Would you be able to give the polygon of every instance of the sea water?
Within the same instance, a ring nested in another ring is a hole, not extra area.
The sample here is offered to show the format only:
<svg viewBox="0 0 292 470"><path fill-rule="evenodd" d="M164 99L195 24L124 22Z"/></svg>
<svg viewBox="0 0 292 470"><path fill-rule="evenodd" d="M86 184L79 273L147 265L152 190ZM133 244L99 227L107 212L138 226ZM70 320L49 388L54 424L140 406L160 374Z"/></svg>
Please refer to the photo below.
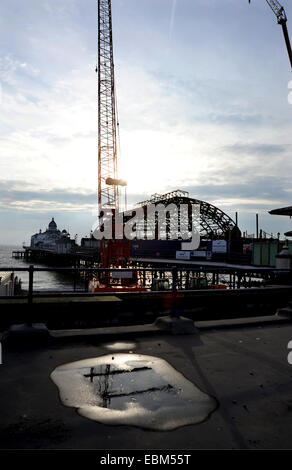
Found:
<svg viewBox="0 0 292 470"><path fill-rule="evenodd" d="M34 275L34 291L73 291L74 285L73 275L68 273L52 272L36 272ZM24 249L20 246L14 246L0 245L0 272L4 268L20 268L29 267L30 264L34 264L35 267L43 267L41 268L49 267L45 264L41 264L33 263L30 261L18 259L14 259L12 256L12 251L20 251ZM22 280L22 289L27 290L28 286L28 272L15 272L15 275ZM76 289L80 291L84 290L84 284L81 282L76 282Z"/></svg>

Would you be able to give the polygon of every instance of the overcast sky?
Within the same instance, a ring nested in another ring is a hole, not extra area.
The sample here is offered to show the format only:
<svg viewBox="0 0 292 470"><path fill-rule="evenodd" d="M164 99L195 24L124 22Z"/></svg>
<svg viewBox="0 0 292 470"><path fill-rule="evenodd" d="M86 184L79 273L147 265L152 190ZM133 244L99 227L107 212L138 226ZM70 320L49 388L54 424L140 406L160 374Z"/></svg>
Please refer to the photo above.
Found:
<svg viewBox="0 0 292 470"><path fill-rule="evenodd" d="M121 153L119 158L120 176L128 181L128 198L131 203L150 198L151 194L180 189L189 191L191 197L211 202L233 217L238 210L240 229L255 233L255 213L259 213L260 227L270 233L283 232L292 229L290 218L268 215L267 210L292 204L291 172L292 168L292 105L288 101L288 84L292 77L281 28L265 0L222 0L112 0L115 68L121 144ZM69 229L72 235L87 236L94 221L93 213L97 199L97 81L95 70L97 55L97 0L2 0L0 7L1 88L0 151L0 243L16 243L29 242L31 234L46 227L53 216L59 227ZM286 0L282 0L288 17L288 27L292 40L292 4Z"/></svg>

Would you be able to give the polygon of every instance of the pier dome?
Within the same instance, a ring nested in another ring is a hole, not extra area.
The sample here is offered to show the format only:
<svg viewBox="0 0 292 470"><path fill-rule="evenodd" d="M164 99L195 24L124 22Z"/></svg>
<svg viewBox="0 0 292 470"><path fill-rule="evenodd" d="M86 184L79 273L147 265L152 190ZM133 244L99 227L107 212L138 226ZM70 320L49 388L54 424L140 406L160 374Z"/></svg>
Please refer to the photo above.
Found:
<svg viewBox="0 0 292 470"><path fill-rule="evenodd" d="M51 222L50 222L48 227L49 231L56 231L57 229L57 225L55 221L54 222L54 218L53 217Z"/></svg>

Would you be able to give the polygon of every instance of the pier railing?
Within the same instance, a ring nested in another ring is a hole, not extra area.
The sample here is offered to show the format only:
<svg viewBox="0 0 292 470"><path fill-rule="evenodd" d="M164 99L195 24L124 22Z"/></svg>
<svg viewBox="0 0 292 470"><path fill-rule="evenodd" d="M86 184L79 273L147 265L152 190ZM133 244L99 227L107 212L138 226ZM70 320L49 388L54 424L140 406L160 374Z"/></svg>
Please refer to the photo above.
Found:
<svg viewBox="0 0 292 470"><path fill-rule="evenodd" d="M136 272L138 275L138 281L140 286L149 288L149 290L164 291L176 291L182 289L189 291L198 289L190 281L196 279L201 279L205 277L214 289L224 285L228 289L238 289L244 287L253 287L255 283L260 283L259 279L267 279L272 280L282 275L282 277L291 275L291 271L270 268L246 267L232 267L204 266L182 267L175 266L150 268L136 267L127 268L73 267L37 267L31 265L28 267L0 267L0 271L21 272L28 272L28 289L24 294L27 298L29 304L31 304L35 295L52 293L52 290L43 290L36 292L34 288L35 276L37 272L73 273L74 275L72 292L77 295L81 293L89 293L88 286L90 275L98 278L106 273L116 273L117 277L123 273L131 273ZM83 274L84 288L78 291L76 288L77 277ZM63 291L58 290L53 293L59 293Z"/></svg>

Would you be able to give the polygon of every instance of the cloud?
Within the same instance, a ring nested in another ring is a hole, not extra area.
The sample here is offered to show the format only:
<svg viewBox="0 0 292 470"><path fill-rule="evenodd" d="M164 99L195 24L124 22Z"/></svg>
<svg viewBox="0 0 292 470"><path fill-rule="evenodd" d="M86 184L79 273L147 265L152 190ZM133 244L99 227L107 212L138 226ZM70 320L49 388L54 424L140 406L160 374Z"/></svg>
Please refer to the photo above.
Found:
<svg viewBox="0 0 292 470"><path fill-rule="evenodd" d="M62 188L64 189L53 188L49 190L45 189L41 189L38 185L29 183L21 180L0 180L0 210L13 211L38 212L42 211L52 213L52 211L61 212L78 212L83 211L89 213L94 214L97 208L97 193L86 188ZM132 193L127 197L128 206L135 206L136 203L149 197L149 195L144 193ZM122 192L120 198L121 205L124 205L124 197Z"/></svg>
<svg viewBox="0 0 292 470"><path fill-rule="evenodd" d="M86 189L77 189L74 191L65 188L61 190L59 189L42 190L34 185L29 184L23 181L7 180L2 180L0 183L0 206L2 210L33 211L47 211L52 212L52 210L62 211L91 211L94 209L95 201L97 197L95 193L86 191Z"/></svg>
<svg viewBox="0 0 292 470"><path fill-rule="evenodd" d="M224 150L232 154L236 154L240 155L244 154L246 155L265 156L274 155L276 156L280 154L284 153L288 151L290 146L278 144L253 143L248 144L242 143L235 143L235 144L223 147L223 151Z"/></svg>
<svg viewBox="0 0 292 470"><path fill-rule="evenodd" d="M288 176L284 179L280 180L276 177L269 177L255 176L246 182L236 183L231 180L221 184L203 184L192 186L183 186L181 189L188 191L191 197L210 202L216 206L226 211L232 212L239 211L246 213L265 213L273 208L292 204L289 192L290 180Z"/></svg>

